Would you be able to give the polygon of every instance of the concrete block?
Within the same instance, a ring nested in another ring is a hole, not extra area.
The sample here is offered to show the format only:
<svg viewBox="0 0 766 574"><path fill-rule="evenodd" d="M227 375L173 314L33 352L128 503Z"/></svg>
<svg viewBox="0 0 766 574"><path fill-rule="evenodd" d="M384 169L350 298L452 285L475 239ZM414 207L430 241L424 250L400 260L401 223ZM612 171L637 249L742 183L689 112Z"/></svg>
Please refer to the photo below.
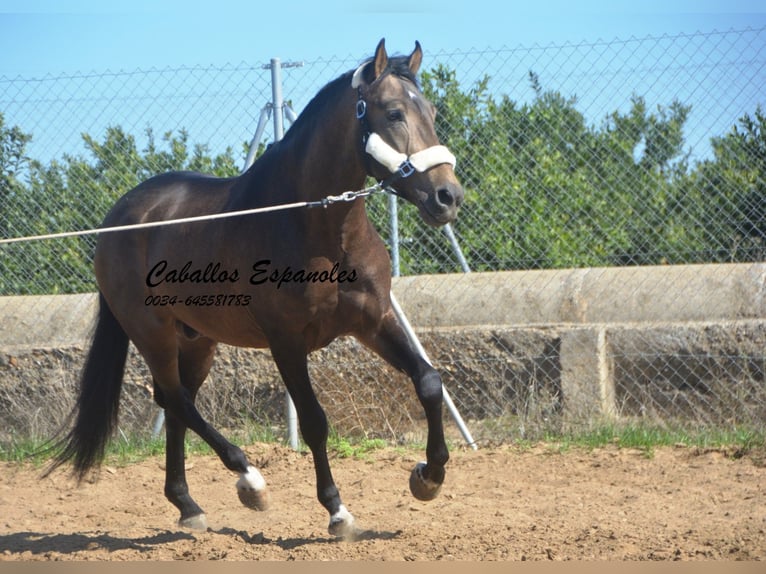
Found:
<svg viewBox="0 0 766 574"><path fill-rule="evenodd" d="M581 420L610 418L615 416L615 390L613 374L614 370L608 355L607 342L607 333L604 327L570 329L562 332L560 356L561 368L561 386L563 410L567 418Z"/></svg>

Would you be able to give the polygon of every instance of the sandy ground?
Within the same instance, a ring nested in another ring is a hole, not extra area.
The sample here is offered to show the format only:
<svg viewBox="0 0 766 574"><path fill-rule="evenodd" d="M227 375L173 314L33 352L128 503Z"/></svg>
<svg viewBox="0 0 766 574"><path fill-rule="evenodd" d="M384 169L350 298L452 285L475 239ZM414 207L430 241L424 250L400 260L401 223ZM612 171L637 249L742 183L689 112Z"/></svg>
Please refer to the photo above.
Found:
<svg viewBox="0 0 766 574"><path fill-rule="evenodd" d="M205 532L190 532L176 527L176 510L162 496L164 474L158 457L124 467L104 466L97 481L77 486L62 472L40 482L39 470L26 465L0 464L0 560L480 560L766 560L766 469L761 458L735 458L718 451L701 452L690 448L662 448L651 454L613 447L589 451L573 449L562 452L547 444L524 450L513 446L453 451L441 497L425 504L412 498L407 487L410 470L420 453L391 449L372 452L363 459L336 458L331 463L346 506L355 516L361 531L357 541L338 541L327 534L328 517L315 499L312 457L280 446L259 444L246 448L251 460L259 464L272 492L272 508L259 514L240 505L233 486L237 479L212 456L190 457L189 483L193 494L208 515L209 529Z"/></svg>

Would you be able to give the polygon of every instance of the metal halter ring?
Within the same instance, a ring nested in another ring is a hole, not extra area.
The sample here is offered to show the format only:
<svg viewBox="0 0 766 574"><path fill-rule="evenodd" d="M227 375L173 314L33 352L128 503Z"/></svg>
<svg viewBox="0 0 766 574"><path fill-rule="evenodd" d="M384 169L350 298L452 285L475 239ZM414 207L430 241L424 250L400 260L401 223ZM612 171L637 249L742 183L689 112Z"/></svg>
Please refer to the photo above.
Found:
<svg viewBox="0 0 766 574"><path fill-rule="evenodd" d="M361 120L366 114L366 108L367 108L365 100L359 99L356 104L356 117Z"/></svg>
<svg viewBox="0 0 766 574"><path fill-rule="evenodd" d="M397 172L401 178L406 178L413 174L416 170L415 166L411 163L409 159L407 159L400 165Z"/></svg>

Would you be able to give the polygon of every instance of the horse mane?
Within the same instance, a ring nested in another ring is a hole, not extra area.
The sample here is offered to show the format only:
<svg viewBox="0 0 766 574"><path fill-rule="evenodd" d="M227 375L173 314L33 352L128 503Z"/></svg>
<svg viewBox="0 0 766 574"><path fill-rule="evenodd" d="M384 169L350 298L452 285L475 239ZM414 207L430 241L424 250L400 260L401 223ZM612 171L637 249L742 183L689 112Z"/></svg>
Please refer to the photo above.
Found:
<svg viewBox="0 0 766 574"><path fill-rule="evenodd" d="M313 127L314 123L322 116L322 110L336 101L341 91L347 88L351 83L351 79L355 70L349 70L327 84L314 96L285 134L282 141L288 141L303 130L304 126ZM405 56L395 56L389 58L387 66L378 80L390 74L409 81L420 89L416 76L409 67L409 58ZM367 84L373 83L371 66L367 66L364 71L364 78ZM359 65L372 64L372 59L367 59Z"/></svg>

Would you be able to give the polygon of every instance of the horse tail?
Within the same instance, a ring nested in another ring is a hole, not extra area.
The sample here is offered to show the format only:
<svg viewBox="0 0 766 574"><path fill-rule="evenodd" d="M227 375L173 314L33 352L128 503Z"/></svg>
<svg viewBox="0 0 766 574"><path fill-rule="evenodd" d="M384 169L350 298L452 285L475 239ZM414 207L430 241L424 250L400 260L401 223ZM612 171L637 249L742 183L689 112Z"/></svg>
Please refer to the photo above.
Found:
<svg viewBox="0 0 766 574"><path fill-rule="evenodd" d="M73 462L73 473L81 482L90 469L100 464L103 459L106 446L117 424L120 395L127 356L129 340L127 335L115 317L103 296L99 292L99 312L96 327L82 373L77 400L69 420L74 419L74 424L67 434L52 446L52 450L58 451L49 467L42 476L48 476L53 470L69 461Z"/></svg>

